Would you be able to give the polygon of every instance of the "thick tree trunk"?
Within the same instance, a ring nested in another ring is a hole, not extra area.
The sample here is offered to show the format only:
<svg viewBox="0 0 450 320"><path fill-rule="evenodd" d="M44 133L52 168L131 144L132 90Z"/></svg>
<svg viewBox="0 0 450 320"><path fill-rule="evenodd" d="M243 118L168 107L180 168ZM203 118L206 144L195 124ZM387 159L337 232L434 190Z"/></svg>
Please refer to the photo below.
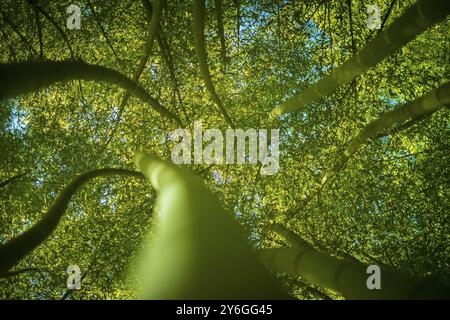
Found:
<svg viewBox="0 0 450 320"><path fill-rule="evenodd" d="M340 86L345 83L354 79L381 61L390 54L404 45L431 26L443 20L450 12L450 1L446 0L420 0L405 12L406 13L393 23L387 30L382 32L378 35L355 55L314 85L306 89L302 93L291 98L273 109L269 116L273 118L286 113L300 110L310 103L331 93Z"/></svg>
<svg viewBox="0 0 450 320"><path fill-rule="evenodd" d="M64 213L72 197L78 189L90 180L96 177L103 176L119 175L143 178L140 173L123 169L106 168L91 171L80 175L75 178L61 191L44 217L36 224L22 234L12 239L4 244L0 245L0 274L5 273L27 255L40 245L53 231L56 227Z"/></svg>
<svg viewBox="0 0 450 320"><path fill-rule="evenodd" d="M450 298L450 287L412 278L402 273L393 270L381 269L381 289L367 289L367 279L371 274L367 272L367 265L354 260L350 261L338 259L315 249L293 232L281 227L277 227L272 229L283 236L287 237L289 242L296 244L296 247L272 249L264 249L260 251L260 256L265 265L271 270L299 276L313 284L341 293L346 299L410 299L433 298Z"/></svg>
<svg viewBox="0 0 450 320"><path fill-rule="evenodd" d="M140 270L138 278L143 289L140 298L151 299L276 299L288 297L258 259L257 255L251 250L238 223L222 208L217 198L194 176L166 162L138 153L135 159L138 169L148 178L158 194L158 212L160 219L152 233L155 236L150 239L152 246L140 253L136 263Z"/></svg>

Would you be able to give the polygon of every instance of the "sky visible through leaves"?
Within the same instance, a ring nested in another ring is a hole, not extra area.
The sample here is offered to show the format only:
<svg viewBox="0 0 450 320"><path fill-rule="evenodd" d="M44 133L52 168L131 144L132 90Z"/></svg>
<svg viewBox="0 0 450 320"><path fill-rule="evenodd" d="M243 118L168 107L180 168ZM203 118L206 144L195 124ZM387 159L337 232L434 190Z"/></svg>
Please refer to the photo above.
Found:
<svg viewBox="0 0 450 320"><path fill-rule="evenodd" d="M260 176L258 164L186 164L220 200L222 205L243 226L254 249L287 246L285 239L264 229L267 225L279 223L294 231L315 248L335 257L384 266L415 276L450 282L450 114L447 106L399 132L393 130L368 142L340 169L335 178L321 188L321 178L338 161L350 140L368 124L382 115L422 96L450 80L450 22L449 17L425 31L354 80L298 111L284 114L271 123L269 114L276 106L313 85L351 57L376 36L379 31L367 29L367 3L378 4L384 31L416 1L362 0L342 1L222 0L222 10L226 61L217 28L216 1L206 1L205 42L209 71L217 94L237 128L280 129L280 169L275 175ZM76 175L95 169L111 167L134 170L133 155L138 149L170 161L174 143L169 136L178 126L132 95L123 104L125 89L103 82L71 80L0 102L0 182L24 174L0 188L0 243L5 243L42 219L60 190ZM142 240L157 220L155 193L146 182L119 176L95 178L77 191L58 226L47 240L17 265L15 269L34 269L12 277L0 278L0 299L129 299L137 297L129 284L129 267L135 252L143 245ZM143 1L23 1L3 0L0 5L0 63L76 60L113 69L132 79L145 49L150 23ZM163 106L179 117L184 127L192 132L195 121L201 121L204 129L214 128L224 132L229 127L202 79L193 36L191 1L166 1L149 58L137 83ZM291 295L299 299L343 299L341 295L293 276L274 273L288 288ZM81 268L82 288L75 292L66 289L67 267L74 264ZM72 3L81 7L81 29L68 30L66 8Z"/></svg>

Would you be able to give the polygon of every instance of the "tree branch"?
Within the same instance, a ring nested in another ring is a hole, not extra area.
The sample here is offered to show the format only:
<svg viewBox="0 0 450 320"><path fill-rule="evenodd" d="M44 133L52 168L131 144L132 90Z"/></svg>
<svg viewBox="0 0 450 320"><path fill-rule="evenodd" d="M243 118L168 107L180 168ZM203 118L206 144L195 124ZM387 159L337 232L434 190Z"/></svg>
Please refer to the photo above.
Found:
<svg viewBox="0 0 450 320"><path fill-rule="evenodd" d="M54 231L67 208L72 196L87 182L96 177L116 175L128 176L142 179L143 177L140 173L133 171L122 169L106 168L91 171L80 175L74 178L59 194L43 218L29 229L20 235L10 240L4 244L0 245L0 273L6 273L21 260L46 240L49 235Z"/></svg>
<svg viewBox="0 0 450 320"><path fill-rule="evenodd" d="M5 20L10 27L19 37L25 45L26 46L28 47L35 56L39 56L37 52L27 39L22 35L18 29L18 28L8 17L2 10L0 10L0 14L2 15L4 22Z"/></svg>
<svg viewBox="0 0 450 320"><path fill-rule="evenodd" d="M44 62L25 62L6 64L0 64L0 73L2 76L0 79L0 100L14 97L44 88L58 82L65 82L78 79L103 82L117 85L124 89L130 94L135 96L145 103L152 107L155 111L181 125L180 118L164 107L145 90L134 81L114 70L109 68L85 63L80 61L46 61Z"/></svg>
<svg viewBox="0 0 450 320"><path fill-rule="evenodd" d="M223 65L224 69L227 63L226 48L226 46L223 23L222 8L222 0L215 0L215 10L217 26L217 31L219 38L221 46L221 57Z"/></svg>
<svg viewBox="0 0 450 320"><path fill-rule="evenodd" d="M10 183L15 181L27 175L29 173L27 172L23 172L25 173L18 174L8 179L1 182L0 183L0 188L2 188Z"/></svg>
<svg viewBox="0 0 450 320"><path fill-rule="evenodd" d="M420 0L413 5L398 19L388 27L389 28L379 34L362 49L320 81L305 90L301 93L289 99L272 110L269 117L274 118L286 113L300 110L314 101L331 93L343 84L354 79L385 58L390 54L403 46L424 31L433 25L443 20L450 12L450 1L444 0Z"/></svg>
<svg viewBox="0 0 450 320"><path fill-rule="evenodd" d="M319 251L304 241L297 235L284 228L276 230L295 240L300 239L302 245L296 247L264 249L260 250L260 257L265 265L271 270L297 276L317 286L330 289L341 294L348 299L409 299L450 298L450 292L448 284L437 283L418 278L412 278L404 273L385 268L381 272L382 285L380 290L369 290L366 283L369 276L366 265L355 260L341 260Z"/></svg>
<svg viewBox="0 0 450 320"><path fill-rule="evenodd" d="M25 0L27 3L31 5L34 10L36 10L46 18L54 27L60 35L67 46L69 50L70 54L72 60L75 60L75 56L72 47L68 38L64 31L62 29L54 19L43 9L38 5L36 1L30 0Z"/></svg>
<svg viewBox="0 0 450 320"><path fill-rule="evenodd" d="M144 51L139 63L139 65L135 72L133 76L133 81L138 82L143 72L151 54L155 38L157 34L157 29L162 13L162 0L154 0L155 10L153 8L149 0L142 0L143 5L145 9L150 23L149 24L148 35L144 47ZM117 117L113 127L108 135L108 137L103 149L104 150L108 147L117 130L119 124L122 118L125 107L127 103L130 96L129 92L126 92L123 96L122 101L118 108ZM181 121L177 116L178 120L177 121L180 126L182 126Z"/></svg>
<svg viewBox="0 0 450 320"><path fill-rule="evenodd" d="M92 4L90 0L87 0L88 5L91 10L95 20L99 28L114 56L117 62L121 67L123 72L125 72L125 66L122 61L118 56L112 44L108 35L102 25Z"/></svg>
<svg viewBox="0 0 450 320"><path fill-rule="evenodd" d="M205 5L204 0L193 0L192 4L193 26L194 45L198 63L199 63L200 71L202 77L205 83L206 87L218 109L219 113L223 116L226 122L231 128L235 127L229 115L217 93L213 84L209 70L207 62L207 55L206 51L204 31L205 19Z"/></svg>
<svg viewBox="0 0 450 320"><path fill-rule="evenodd" d="M378 137L381 132L394 126L406 122L405 127L407 127L411 124L416 124L410 122L419 119L421 120L449 104L450 102L450 81L440 87L431 91L425 95L411 102L405 104L395 109L384 114L377 119L368 124L350 141L337 162L332 169L323 175L319 184L319 188L311 195L306 198L300 205L288 211L290 215L307 206L323 189L328 182L335 178L337 174L362 145L373 139Z"/></svg>

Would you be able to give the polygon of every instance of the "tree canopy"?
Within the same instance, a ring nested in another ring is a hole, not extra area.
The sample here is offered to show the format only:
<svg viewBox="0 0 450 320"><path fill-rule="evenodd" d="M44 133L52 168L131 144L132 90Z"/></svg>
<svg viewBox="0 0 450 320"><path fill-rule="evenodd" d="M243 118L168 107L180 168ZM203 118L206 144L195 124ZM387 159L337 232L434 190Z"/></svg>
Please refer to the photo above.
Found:
<svg viewBox="0 0 450 320"><path fill-rule="evenodd" d="M260 175L260 164L194 164L182 166L196 177L192 202L222 212L217 203L238 222L251 246L293 299L342 299L354 296L274 260L270 252L284 253L288 262L302 247L327 257L330 264L346 261L355 265L376 265L405 277L450 284L450 110L450 10L448 0L419 1L373 0L381 12L379 29L368 29L367 0L327 0L105 1L83 0L74 3L81 8L80 30L67 28L69 1L3 0L0 9L0 299L129 299L139 297L131 282L140 274L133 266L134 257L150 243L157 241L163 192L142 178L152 176L133 161L138 149L170 163L173 145L172 132L178 128L193 129L195 121L224 132L229 128L280 129L279 170L275 175ZM68 265L79 265L83 282L79 291L66 288ZM222 235L231 230L225 243L239 248L232 229L224 222ZM249 265L260 267L251 256ZM211 272L222 269L210 263ZM267 276L261 269L261 280Z"/></svg>

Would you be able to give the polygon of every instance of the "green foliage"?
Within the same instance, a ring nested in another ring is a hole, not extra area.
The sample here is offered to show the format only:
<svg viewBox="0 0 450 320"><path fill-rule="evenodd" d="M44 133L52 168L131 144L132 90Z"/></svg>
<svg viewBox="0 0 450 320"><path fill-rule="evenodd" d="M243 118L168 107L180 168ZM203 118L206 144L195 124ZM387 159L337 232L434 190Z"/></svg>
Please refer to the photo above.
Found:
<svg viewBox="0 0 450 320"><path fill-rule="evenodd" d="M368 124L384 114L420 97L450 81L450 22L448 17L422 33L356 78L298 112L281 115L277 122L281 135L279 173L273 176L258 176L258 166L242 165L188 166L244 228L254 248L274 248L286 245L282 237L264 231L267 225L281 223L297 233L312 246L331 256L341 258L350 256L364 263L376 263L413 275L450 282L450 190L449 186L450 114L447 107L401 130L391 131L360 148L325 187L320 188L323 175L334 167L351 140ZM180 125L166 118L134 96L124 99L126 88L109 83L79 80L78 76L69 81L56 83L44 89L15 97L19 92L0 102L0 182L25 173L0 187L0 243L4 244L42 220L58 194L75 176L95 169L112 167L134 170L134 150L142 150L169 161L172 142L168 134ZM197 119L211 128L228 128L222 114L212 111L216 104L205 84L205 67L198 57L199 41L194 39L192 1L167 1L162 10L159 29L149 55L148 44L153 28L144 1L91 1L97 20L86 0L79 3L82 10L81 30L66 30L66 9L72 1L37 1L40 7L58 24L70 43L69 47L57 28L42 14L38 20L33 8L25 1L4 0L0 5L0 63L62 61L72 61L72 55L87 64L115 71L132 80L189 128ZM344 1L271 1L267 0L247 1L222 0L222 21L228 65L223 69L221 36L218 31L215 1L206 1L203 40L206 67L218 96L238 128L269 128L268 115L273 108L313 86L376 37L377 31L367 29L366 1L352 1L349 8ZM59 299L124 299L137 297L128 284L127 270L137 252L145 249L142 240L155 230L155 193L148 185L134 178L93 179L74 195L57 227L45 242L20 261L12 270L32 269L0 280L0 298ZM297 298L343 298L337 294L296 277L276 274ZM373 0L380 6L385 31L413 5L414 1L396 1L389 12L391 1ZM67 266L78 264L83 277L82 290L66 293ZM141 76L136 74L142 62L144 66ZM3 85L6 78L2 72L0 79ZM107 37L100 31L100 23Z"/></svg>

